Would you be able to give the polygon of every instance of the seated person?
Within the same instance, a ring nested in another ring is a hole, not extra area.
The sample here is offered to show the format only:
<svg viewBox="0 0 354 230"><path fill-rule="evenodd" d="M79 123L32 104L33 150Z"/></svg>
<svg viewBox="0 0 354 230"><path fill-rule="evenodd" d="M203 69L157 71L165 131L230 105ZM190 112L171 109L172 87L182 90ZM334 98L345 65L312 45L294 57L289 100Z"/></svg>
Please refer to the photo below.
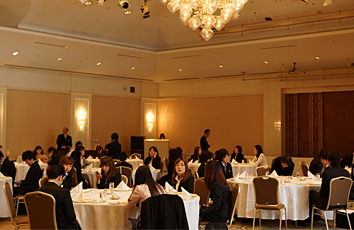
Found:
<svg viewBox="0 0 354 230"><path fill-rule="evenodd" d="M169 182L176 190L176 191L180 192L182 191L182 187L190 193L193 193L194 187L194 178L191 174L190 170L188 169L188 165L186 161L184 159L178 158L175 162L174 166L174 170L170 181Z"/></svg>
<svg viewBox="0 0 354 230"><path fill-rule="evenodd" d="M216 158L216 160L218 160L222 167L222 170L227 180L228 179L233 177L233 173L231 164L229 163L230 159L230 156L227 150L225 149L221 149L215 152Z"/></svg>
<svg viewBox="0 0 354 230"><path fill-rule="evenodd" d="M254 147L254 151L255 157L251 161L255 163L257 167L268 166L267 160L264 153L263 152L262 147L259 145L255 145Z"/></svg>
<svg viewBox="0 0 354 230"><path fill-rule="evenodd" d="M213 202L212 204L204 205L201 208L200 213L200 217L202 221L209 221L207 222L216 221L225 223L228 219L230 214L231 206L231 192L225 177L222 171L222 167L220 163L214 160L207 163L205 169L205 174L204 178L206 186L210 192L210 197Z"/></svg>
<svg viewBox="0 0 354 230"><path fill-rule="evenodd" d="M43 153L44 155L43 150L41 146L36 146L34 150L33 151L33 152L36 156L36 160L40 160L44 163L48 163L48 159L47 156L43 155Z"/></svg>
<svg viewBox="0 0 354 230"><path fill-rule="evenodd" d="M157 169L161 169L161 159L158 152L157 148L155 146L151 146L149 149L149 156L144 160L144 164L149 166L150 164L153 168Z"/></svg>
<svg viewBox="0 0 354 230"><path fill-rule="evenodd" d="M107 155L106 151L104 151L103 147L99 145L96 147L97 156L100 158Z"/></svg>
<svg viewBox="0 0 354 230"><path fill-rule="evenodd" d="M231 159L235 159L236 162L241 163L242 163L242 161L243 159L245 163L244 155L242 153L242 147L239 145L237 145L234 149L232 154L231 155L230 163L233 160Z"/></svg>
<svg viewBox="0 0 354 230"><path fill-rule="evenodd" d="M209 161L213 159L214 155L212 152L208 151L204 151L201 156L200 159L201 165L199 167L197 172L199 177L200 178L204 177L204 172L205 166Z"/></svg>
<svg viewBox="0 0 354 230"><path fill-rule="evenodd" d="M14 187L13 191L14 195L14 196L19 195L24 195L29 192L35 191L39 186L39 179L41 179L43 173L37 161L36 162L36 157L34 153L32 151L28 150L22 154L22 160L27 163L26 164L30 166L25 178L26 179L19 181L14 182L20 186L18 187Z"/></svg>
<svg viewBox="0 0 354 230"><path fill-rule="evenodd" d="M63 166L64 168L65 173L63 177L63 181L61 187L67 188L67 189L71 190L71 188L77 186L77 184L76 182L73 168L74 162L73 158L65 156L60 162L59 164Z"/></svg>
<svg viewBox="0 0 354 230"><path fill-rule="evenodd" d="M294 164L290 156L278 156L280 157L275 158L271 169L271 174L275 169L276 173L280 176L292 176L294 169Z"/></svg>
<svg viewBox="0 0 354 230"><path fill-rule="evenodd" d="M199 162L200 158L199 160L201 153L202 155L202 151L200 147L198 146L196 146L194 150L194 153L191 157L192 163L197 162L195 161Z"/></svg>
<svg viewBox="0 0 354 230"><path fill-rule="evenodd" d="M354 150L353 153L348 154L344 156L340 163L340 165L342 168L346 168L344 167L346 166L351 168L354 162L353 163Z"/></svg>
<svg viewBox="0 0 354 230"><path fill-rule="evenodd" d="M169 182L171 181L172 173L173 175L175 161L178 159L177 154L177 150L175 148L171 148L169 151L168 163L168 167L167 174L163 176L158 180L157 181L160 185L165 186L165 183L166 181Z"/></svg>
<svg viewBox="0 0 354 230"><path fill-rule="evenodd" d="M314 175L318 174L316 173L321 173L323 166L323 164L321 162L321 154L326 154L327 156L328 152L324 147L320 152L321 153L317 155L311 162L309 167L309 171Z"/></svg>
<svg viewBox="0 0 354 230"><path fill-rule="evenodd" d="M101 170L101 174L96 174L97 180L97 188L100 189L109 188L109 184L114 181L114 187L117 187L118 185L121 181L121 175L118 171L114 165L113 158L108 156L104 157L100 158L101 166L100 164Z"/></svg>
<svg viewBox="0 0 354 230"><path fill-rule="evenodd" d="M130 163L126 162L127 156L128 155L124 152L121 152L118 156L118 157L121 162L116 164L115 166L117 167L122 166L131 168L133 171L133 167Z"/></svg>
<svg viewBox="0 0 354 230"><path fill-rule="evenodd" d="M5 176L13 177L12 178L12 182L13 184L15 180L16 170L14 163L6 158L5 157L1 151L0 152L0 172Z"/></svg>
<svg viewBox="0 0 354 230"><path fill-rule="evenodd" d="M53 147L49 147L48 150L48 155L52 156L51 157L51 159L48 163L48 165L50 165L59 164L60 162L60 158L58 154L57 155L57 150Z"/></svg>
<svg viewBox="0 0 354 230"><path fill-rule="evenodd" d="M47 175L48 183L45 184L37 190L39 191L47 193L53 196L55 200L56 218L57 225L58 229L81 229L76 217L71 197L69 189L59 187L63 183L64 170L63 166L59 164L55 164L57 165L52 165L48 167L47 171Z"/></svg>
<svg viewBox="0 0 354 230"><path fill-rule="evenodd" d="M73 158L74 162L74 166L76 170L77 176L77 181L78 183L83 182L83 188L85 189L90 187L89 181L82 176L82 169L81 165L82 159L83 154L85 153L84 148L83 146L78 146L75 151L72 152L71 157Z"/></svg>
<svg viewBox="0 0 354 230"><path fill-rule="evenodd" d="M324 172L330 168L328 160L328 151L321 151L319 156L320 156L321 163L322 167L320 173L319 171L321 178L322 178L324 174Z"/></svg>
<svg viewBox="0 0 354 230"><path fill-rule="evenodd" d="M141 203L151 196L157 196L155 195L165 194L163 187L156 182L155 182L153 178L150 170L148 166L144 165L138 168L136 172L135 180L135 184L132 193L129 198L127 203L126 204L126 209L131 209L136 205L138 204L141 209Z"/></svg>

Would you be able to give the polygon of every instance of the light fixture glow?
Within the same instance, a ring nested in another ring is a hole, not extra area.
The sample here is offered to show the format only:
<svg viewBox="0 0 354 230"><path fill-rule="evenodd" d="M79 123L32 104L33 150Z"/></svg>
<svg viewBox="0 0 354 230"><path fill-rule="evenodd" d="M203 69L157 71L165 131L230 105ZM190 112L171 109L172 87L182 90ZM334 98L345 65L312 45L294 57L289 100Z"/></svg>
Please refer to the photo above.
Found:
<svg viewBox="0 0 354 230"><path fill-rule="evenodd" d="M59 61L62 61L63 59L64 58L60 57L56 59Z"/></svg>
<svg viewBox="0 0 354 230"><path fill-rule="evenodd" d="M136 67L134 66L130 68L133 70L135 70Z"/></svg>
<svg viewBox="0 0 354 230"><path fill-rule="evenodd" d="M125 10L124 13L125 15L129 15L133 12L130 10Z"/></svg>
<svg viewBox="0 0 354 230"><path fill-rule="evenodd" d="M147 121L147 126L150 132L152 130L154 122L154 115L151 113L150 113L146 115Z"/></svg>
<svg viewBox="0 0 354 230"><path fill-rule="evenodd" d="M20 53L17 51L15 51L12 53L14 57L15 56L16 56Z"/></svg>
<svg viewBox="0 0 354 230"><path fill-rule="evenodd" d="M322 59L318 56L313 57L317 60L318 60Z"/></svg>
<svg viewBox="0 0 354 230"><path fill-rule="evenodd" d="M219 67L221 68L225 67L223 65L219 64Z"/></svg>
<svg viewBox="0 0 354 230"><path fill-rule="evenodd" d="M83 130L85 125L86 117L86 112L82 109L80 109L77 114L78 122L78 123L80 130Z"/></svg>
<svg viewBox="0 0 354 230"><path fill-rule="evenodd" d="M97 65L98 66L102 65L102 62L97 62L96 66Z"/></svg>
<svg viewBox="0 0 354 230"><path fill-rule="evenodd" d="M265 60L264 61L263 60L264 64L269 64L269 61Z"/></svg>
<svg viewBox="0 0 354 230"><path fill-rule="evenodd" d="M89 6L92 5L93 1L89 0L79 0L79 2L85 6Z"/></svg>
<svg viewBox="0 0 354 230"><path fill-rule="evenodd" d="M279 131L281 130L281 121L276 121L278 122L274 122L275 128L278 132Z"/></svg>
<svg viewBox="0 0 354 230"><path fill-rule="evenodd" d="M180 67L179 71L182 72L183 71Z"/></svg>

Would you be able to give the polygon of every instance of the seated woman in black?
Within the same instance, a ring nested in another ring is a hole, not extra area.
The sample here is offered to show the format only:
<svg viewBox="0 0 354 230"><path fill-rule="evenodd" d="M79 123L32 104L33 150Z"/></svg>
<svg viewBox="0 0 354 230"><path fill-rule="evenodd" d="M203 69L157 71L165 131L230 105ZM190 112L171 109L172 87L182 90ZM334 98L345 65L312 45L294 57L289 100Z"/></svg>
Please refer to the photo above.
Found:
<svg viewBox="0 0 354 230"><path fill-rule="evenodd" d="M182 187L186 190L191 193L193 193L194 187L194 178L191 174L187 163L184 159L178 158L175 162L174 166L174 170L172 176L171 181L170 181L173 186L178 192L182 192Z"/></svg>
<svg viewBox="0 0 354 230"><path fill-rule="evenodd" d="M168 165L168 173L164 176L160 177L162 178L156 181L161 185L164 186L166 181L169 182L171 181L172 175L173 174L175 161L176 161L178 157L177 156L177 150L174 148L173 148L169 150Z"/></svg>
<svg viewBox="0 0 354 230"><path fill-rule="evenodd" d="M194 150L194 154L191 156L191 160L193 160L192 163L197 162L195 161L200 161L200 157L202 153L201 148L198 146L196 146Z"/></svg>
<svg viewBox="0 0 354 230"><path fill-rule="evenodd" d="M48 165L52 165L59 164L60 162L60 158L58 154L57 155L57 150L53 147L49 147L48 150L48 155L52 156L51 157L51 159L48 163Z"/></svg>
<svg viewBox="0 0 354 230"><path fill-rule="evenodd" d="M235 162L242 163L242 160L244 160L244 155L242 153L242 147L239 145L237 145L233 151L233 154L232 152L230 161L231 163L232 159L234 159L237 161Z"/></svg>
<svg viewBox="0 0 354 230"><path fill-rule="evenodd" d="M149 166L150 164L153 168L157 169L161 169L161 158L159 156L157 148L155 146L151 146L149 149L149 156L145 159L144 164Z"/></svg>
<svg viewBox="0 0 354 230"><path fill-rule="evenodd" d="M233 173L231 164L229 162L230 155L226 149L221 149L215 152L216 158L219 162L222 167L222 170L227 180L228 179L233 177Z"/></svg>
<svg viewBox="0 0 354 230"><path fill-rule="evenodd" d="M213 159L214 155L212 152L208 151L204 151L200 157L200 160L201 164L198 169L198 174L199 178L205 177L204 176L205 166L209 161Z"/></svg>
<svg viewBox="0 0 354 230"><path fill-rule="evenodd" d="M85 151L84 152L84 147L80 146L79 146L75 149L76 150L72 152L71 157L73 158L74 162L74 166L76 170L77 176L77 181L78 183L83 182L83 188L85 189L90 187L90 185L87 179L85 179L82 175L82 166L81 168L82 155L83 155Z"/></svg>
<svg viewBox="0 0 354 230"><path fill-rule="evenodd" d="M64 174L63 181L61 187L67 188L67 189L71 190L71 188L76 186L77 185L76 182L73 168L74 162L73 158L65 156L60 162L59 164L63 166L65 171L65 176Z"/></svg>
<svg viewBox="0 0 354 230"><path fill-rule="evenodd" d="M118 185L121 181L121 174L119 173L114 165L113 158L109 156L105 156L101 158L100 157L101 166L100 164L101 170L101 174L97 174L97 188L100 189L109 188L109 186L110 182L114 182L114 187L117 187Z"/></svg>
<svg viewBox="0 0 354 230"><path fill-rule="evenodd" d="M213 203L209 205L203 205L200 211L200 218L204 221L209 221L207 222L216 221L225 223L229 217L231 206L231 192L227 183L224 175L222 171L221 164L214 160L207 163L205 169L205 174L204 178L206 187L210 190L210 198L212 199Z"/></svg>

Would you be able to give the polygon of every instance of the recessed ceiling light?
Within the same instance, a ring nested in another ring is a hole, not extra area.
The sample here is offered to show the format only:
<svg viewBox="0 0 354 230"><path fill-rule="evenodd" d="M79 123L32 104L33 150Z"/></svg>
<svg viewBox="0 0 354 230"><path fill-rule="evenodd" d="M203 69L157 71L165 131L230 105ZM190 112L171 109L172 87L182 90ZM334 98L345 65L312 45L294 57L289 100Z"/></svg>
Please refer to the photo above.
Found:
<svg viewBox="0 0 354 230"><path fill-rule="evenodd" d="M183 71L180 67L179 71L182 72Z"/></svg>
<svg viewBox="0 0 354 230"><path fill-rule="evenodd" d="M263 60L264 64L269 64L269 61L265 60L264 61Z"/></svg>
<svg viewBox="0 0 354 230"><path fill-rule="evenodd" d="M136 67L134 66L130 69L135 70Z"/></svg>
<svg viewBox="0 0 354 230"><path fill-rule="evenodd" d="M79 2L81 2L84 6L88 6L92 5L93 2L90 0L79 0Z"/></svg>
<svg viewBox="0 0 354 230"><path fill-rule="evenodd" d="M130 10L125 10L124 13L125 15L129 15L133 12Z"/></svg>
<svg viewBox="0 0 354 230"><path fill-rule="evenodd" d="M19 52L18 51L14 51L13 54L13 56L15 56L19 54Z"/></svg>
<svg viewBox="0 0 354 230"><path fill-rule="evenodd" d="M56 59L59 61L62 61L63 59L64 58L60 57Z"/></svg>
<svg viewBox="0 0 354 230"><path fill-rule="evenodd" d="M103 63L99 62L96 62L98 63L95 65L99 66Z"/></svg>
<svg viewBox="0 0 354 230"><path fill-rule="evenodd" d="M225 67L223 65L219 64L219 67L221 68Z"/></svg>
<svg viewBox="0 0 354 230"><path fill-rule="evenodd" d="M322 59L318 56L313 57L317 60L318 60Z"/></svg>

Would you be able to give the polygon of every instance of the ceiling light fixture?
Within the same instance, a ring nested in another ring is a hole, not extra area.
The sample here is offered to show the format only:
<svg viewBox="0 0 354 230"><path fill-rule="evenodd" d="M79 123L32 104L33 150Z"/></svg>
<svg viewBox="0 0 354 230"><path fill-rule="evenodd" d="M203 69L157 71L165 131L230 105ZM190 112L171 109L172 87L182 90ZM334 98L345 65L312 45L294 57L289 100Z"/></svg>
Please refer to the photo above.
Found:
<svg viewBox="0 0 354 230"><path fill-rule="evenodd" d="M310 0L300 0L302 3L307 4L308 4Z"/></svg>
<svg viewBox="0 0 354 230"><path fill-rule="evenodd" d="M219 68L223 68L224 66L220 64L219 63Z"/></svg>
<svg viewBox="0 0 354 230"><path fill-rule="evenodd" d="M269 64L269 61L265 60L264 61L263 60L264 64Z"/></svg>
<svg viewBox="0 0 354 230"><path fill-rule="evenodd" d="M317 60L318 60L322 59L318 56L313 57Z"/></svg>
<svg viewBox="0 0 354 230"><path fill-rule="evenodd" d="M98 66L102 65L102 62L97 62L96 66L97 65Z"/></svg>
<svg viewBox="0 0 354 230"><path fill-rule="evenodd" d="M130 68L133 70L135 70L136 67L134 66Z"/></svg>
<svg viewBox="0 0 354 230"><path fill-rule="evenodd" d="M133 12L130 10L124 10L124 13L125 15L129 15Z"/></svg>
<svg viewBox="0 0 354 230"><path fill-rule="evenodd" d="M178 10L180 10L180 19L185 26L189 25L191 29L195 30L198 28L202 29L200 34L204 40L208 41L212 37L215 30L220 30L232 19L237 19L239 16L239 14L248 0L160 0L162 4L167 5L167 9L174 14ZM214 15L215 11L220 12L220 15Z"/></svg>
<svg viewBox="0 0 354 230"><path fill-rule="evenodd" d="M333 4L334 0L325 0L323 6L328 6Z"/></svg>
<svg viewBox="0 0 354 230"><path fill-rule="evenodd" d="M182 72L183 71L180 67L179 71Z"/></svg>
<svg viewBox="0 0 354 230"><path fill-rule="evenodd" d="M20 53L18 51L14 51L12 54L14 56L16 56Z"/></svg>
<svg viewBox="0 0 354 230"><path fill-rule="evenodd" d="M62 61L63 59L64 58L60 57L56 59L59 61Z"/></svg>
<svg viewBox="0 0 354 230"><path fill-rule="evenodd" d="M79 0L80 3L85 6L89 6L92 5L93 1L89 0Z"/></svg>

